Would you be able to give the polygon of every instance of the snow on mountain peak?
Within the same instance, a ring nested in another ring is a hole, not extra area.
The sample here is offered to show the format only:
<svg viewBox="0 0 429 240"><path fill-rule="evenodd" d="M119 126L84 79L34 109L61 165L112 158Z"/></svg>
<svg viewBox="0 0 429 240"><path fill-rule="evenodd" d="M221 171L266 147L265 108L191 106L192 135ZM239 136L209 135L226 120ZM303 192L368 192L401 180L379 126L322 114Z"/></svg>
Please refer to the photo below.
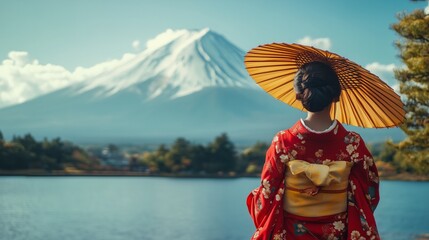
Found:
<svg viewBox="0 0 429 240"><path fill-rule="evenodd" d="M172 41L181 36L187 32L186 30L178 30L176 31L171 29L167 29L166 31L158 35L154 38L147 41L146 46L148 50L155 50Z"/></svg>
<svg viewBox="0 0 429 240"><path fill-rule="evenodd" d="M151 89L150 98L154 98L160 95L166 94L172 98L184 96L200 90L207 87L234 87L257 88L256 84L249 77L246 71L243 63L244 51L238 48L228 41L222 36L214 32L207 28L200 30L178 30L181 34L176 38L151 54L151 58L159 60L153 69L157 76L162 76L160 81L152 81L150 89Z"/></svg>
<svg viewBox="0 0 429 240"><path fill-rule="evenodd" d="M155 38L148 40L146 44L147 50L155 50L176 39L185 35L193 35L194 38L198 38L204 35L211 30L209 28L205 28L200 30L195 31L184 29L175 30L171 29L168 29L164 32L156 36Z"/></svg>
<svg viewBox="0 0 429 240"><path fill-rule="evenodd" d="M184 96L208 87L227 87L258 88L254 81L250 79L245 69L243 61L245 53L220 35L207 28L199 30L189 30L185 29L175 30L169 29L147 42L147 47L143 52L130 56L125 57L115 63L116 67L104 71L89 81L84 81L83 86L79 88L80 93L97 88L101 96L109 96L128 88L146 95L151 99L161 96L172 98Z"/></svg>

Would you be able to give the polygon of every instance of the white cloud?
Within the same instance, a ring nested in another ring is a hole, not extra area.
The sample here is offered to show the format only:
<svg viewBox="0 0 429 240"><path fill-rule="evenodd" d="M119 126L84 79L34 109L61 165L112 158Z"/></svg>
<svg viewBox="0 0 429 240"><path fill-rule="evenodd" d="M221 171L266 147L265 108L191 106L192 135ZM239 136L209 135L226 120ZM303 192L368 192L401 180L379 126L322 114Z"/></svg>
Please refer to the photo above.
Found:
<svg viewBox="0 0 429 240"><path fill-rule="evenodd" d="M386 73L393 74L393 70L398 67L394 65L396 64L382 64L377 62L373 62L373 63L368 64L364 67L368 70L376 74L378 73L381 74Z"/></svg>
<svg viewBox="0 0 429 240"><path fill-rule="evenodd" d="M135 50L139 50L140 48L140 41L139 40L135 40L132 42L132 46Z"/></svg>
<svg viewBox="0 0 429 240"><path fill-rule="evenodd" d="M428 15L429 15L429 2L428 0L428 5L424 10L425 14Z"/></svg>
<svg viewBox="0 0 429 240"><path fill-rule="evenodd" d="M391 86L396 92L399 92L399 84L396 80L394 76L394 69L398 68L399 67L394 64L382 64L377 62L373 62L373 63L368 64L364 67L368 70L379 77L381 79Z"/></svg>
<svg viewBox="0 0 429 240"><path fill-rule="evenodd" d="M311 37L307 36L303 38L298 40L297 39L297 43L304 45L312 46L323 50L330 50L331 46L331 40L328 38L318 38L312 39Z"/></svg>
<svg viewBox="0 0 429 240"><path fill-rule="evenodd" d="M100 63L88 68L78 67L72 72L59 65L49 64L42 64L36 59L32 59L29 53L24 51L11 51L6 59L0 61L0 108L22 103L37 97L68 86L91 78L92 82L88 86L96 85L103 81L102 75L106 74L127 62L133 60L136 56L135 54L127 53L120 58L107 61ZM136 49L140 47L140 42L137 40L132 42L132 46Z"/></svg>
<svg viewBox="0 0 429 240"><path fill-rule="evenodd" d="M109 74L123 64L134 59L137 55L128 53L124 54L121 59L114 59L97 64L89 68L78 67L72 72L59 65L47 64L40 64L37 59L31 59L28 52L17 51L13 51L8 54L8 58L0 62L0 108L24 102L39 96L68 86L72 84L91 79L88 87L102 83L104 79L102 74Z"/></svg>
<svg viewBox="0 0 429 240"><path fill-rule="evenodd" d="M9 64L21 66L26 65L29 59L29 55L27 52L21 51L12 51L8 53L9 60Z"/></svg>
<svg viewBox="0 0 429 240"><path fill-rule="evenodd" d="M0 108L10 105L21 103L27 100L48 92L64 87L72 82L72 74L62 66L54 65L51 64L41 65L38 60L31 60L29 56L28 52L17 51L13 51L8 54L8 59L3 60L0 66Z"/></svg>

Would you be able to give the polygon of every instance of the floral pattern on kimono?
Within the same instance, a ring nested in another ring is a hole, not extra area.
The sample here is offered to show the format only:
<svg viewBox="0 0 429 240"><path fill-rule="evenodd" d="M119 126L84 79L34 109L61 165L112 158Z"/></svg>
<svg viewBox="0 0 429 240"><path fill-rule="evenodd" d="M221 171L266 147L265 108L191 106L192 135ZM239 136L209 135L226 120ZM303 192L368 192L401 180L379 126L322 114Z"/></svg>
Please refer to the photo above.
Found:
<svg viewBox="0 0 429 240"><path fill-rule="evenodd" d="M261 185L252 191L247 198L247 206L254 223L256 230L251 239L260 240L279 239L355 239L359 240L368 239L380 239L378 233L373 213L379 201L378 185L379 187L378 173L372 157L359 134L345 130L339 122L331 131L320 134L309 131L299 120L294 126L289 129L276 134L266 154L266 160L261 175ZM349 175L347 212L323 219L322 224L316 225L307 224L307 222L317 223L318 217L304 217L292 218L283 208L285 185L286 162L296 159L304 160L311 163L326 164L332 161L348 161L354 163ZM319 231L321 235L316 236L312 233L313 229Z"/></svg>

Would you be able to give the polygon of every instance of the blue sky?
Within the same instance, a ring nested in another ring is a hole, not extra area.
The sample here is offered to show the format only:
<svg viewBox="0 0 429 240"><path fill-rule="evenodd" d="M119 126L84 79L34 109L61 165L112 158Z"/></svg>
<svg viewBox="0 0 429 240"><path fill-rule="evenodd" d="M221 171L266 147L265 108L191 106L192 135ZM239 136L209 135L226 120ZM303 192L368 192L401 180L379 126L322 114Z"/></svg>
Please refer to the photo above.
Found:
<svg viewBox="0 0 429 240"><path fill-rule="evenodd" d="M357 1L332 0L328 1L272 0L216 0L212 1L194 0L151 0L126 0L122 1L104 0L84 0L62 1L52 0L22 1L1 1L0 6L0 25L2 33L0 48L0 56L4 59L10 51L26 51L44 63L52 63L64 66L70 70L78 66L87 67L108 59L120 57L123 53L132 51L131 42L137 40L143 43L169 28L175 29L186 28L197 29L207 27L222 34L245 51L260 44L271 42L293 42L306 36L314 38L330 38L332 42L332 51L342 54L362 64L377 61L385 64L398 62L394 55L398 54L392 43L398 38L388 26L396 21L395 14L401 11L409 11L427 6L426 2L414 3L406 0L386 1L363 0Z"/></svg>
<svg viewBox="0 0 429 240"><path fill-rule="evenodd" d="M393 43L399 38L390 28L391 24L397 22L395 15L400 11L410 12L415 9L427 7L427 2L413 2L405 0L385 1L364 0L354 1L332 0L328 1L312 0L179 0L125 0L121 1L105 0L75 0L71 1L59 0L10 0L0 2L0 88L0 101L7 102L5 90L21 89L19 95L9 95L8 100L30 95L31 89L27 86L16 86L17 80L4 65L11 59L37 60L38 67L54 65L56 72L65 71L62 75L67 76L79 66L86 68L111 59L118 59L126 53L133 53L143 50L147 41L167 29L199 29L207 27L221 34L246 52L260 44L275 42L296 42L307 37L310 41L319 39L329 43L329 50L342 55L382 75L401 64L397 56L398 52ZM388 73L389 82L393 85L392 75Z"/></svg>

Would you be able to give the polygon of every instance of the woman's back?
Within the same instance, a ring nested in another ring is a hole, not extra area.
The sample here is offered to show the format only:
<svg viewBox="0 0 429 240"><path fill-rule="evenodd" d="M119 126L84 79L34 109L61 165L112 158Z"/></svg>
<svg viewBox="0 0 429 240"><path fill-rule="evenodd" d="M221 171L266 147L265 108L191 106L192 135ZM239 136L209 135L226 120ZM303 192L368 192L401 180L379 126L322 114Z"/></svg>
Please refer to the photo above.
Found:
<svg viewBox="0 0 429 240"><path fill-rule="evenodd" d="M341 124L335 121L331 127L322 133L310 130L301 119L290 128L277 134L267 152L267 157L261 177L261 186L250 194L247 200L248 207L257 228L254 239L353 239L352 237L367 239L378 239L378 234L372 212L379 200L378 189L378 174L372 158L360 136L356 133L347 131ZM271 238L262 237L267 231L272 233Z"/></svg>

